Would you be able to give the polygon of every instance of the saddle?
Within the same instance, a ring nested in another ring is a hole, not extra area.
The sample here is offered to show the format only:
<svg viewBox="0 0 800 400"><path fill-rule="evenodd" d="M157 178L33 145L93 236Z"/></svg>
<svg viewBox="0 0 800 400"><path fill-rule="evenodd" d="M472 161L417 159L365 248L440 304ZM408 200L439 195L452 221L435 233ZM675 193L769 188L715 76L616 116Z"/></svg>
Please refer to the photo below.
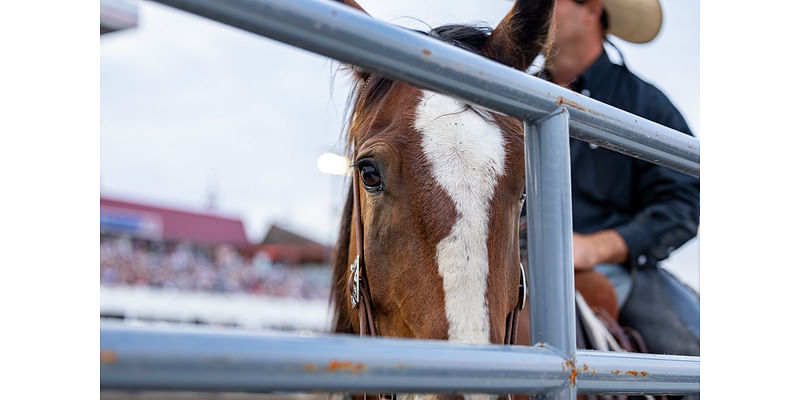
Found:
<svg viewBox="0 0 800 400"><path fill-rule="evenodd" d="M586 271L576 271L575 275L576 299L576 348L581 349L591 349L605 351L618 351L647 353L648 349L641 334L633 328L619 325L619 311L613 286L607 278L599 273L590 270ZM587 395L577 397L585 400L606 399L618 399L622 400L645 399L653 399L666 400L665 396Z"/></svg>
<svg viewBox="0 0 800 400"><path fill-rule="evenodd" d="M653 353L700 356L700 295L681 281L667 270L657 265L649 265L632 269L632 287L628 300L619 313L619 323L634 328L646 339L649 351Z"/></svg>
<svg viewBox="0 0 800 400"><path fill-rule="evenodd" d="M641 335L634 329L622 326L618 323L620 310L617 305L617 301L613 285L605 276L592 270L575 271L576 305L576 326L577 330L576 345L578 349L610 350L647 353L648 349ZM519 224L520 257L526 268L528 259L527 238L527 220L523 211Z"/></svg>
<svg viewBox="0 0 800 400"><path fill-rule="evenodd" d="M577 331L576 344L578 349L591 349L609 351L621 351L647 353L648 349L642 336L635 330L629 327L624 327L619 324L619 311L613 286L606 277L593 271L576 271L575 276L576 298L576 325Z"/></svg>
<svg viewBox="0 0 800 400"><path fill-rule="evenodd" d="M649 353L648 348L642 336L637 330L619 323L620 314L613 285L605 276L592 270L575 271L576 323L576 348L581 349L588 349L606 351L620 351L644 353ZM524 213L520 219L520 257L527 268L527 222ZM578 398L587 400L604 399L668 399L664 396L586 395Z"/></svg>

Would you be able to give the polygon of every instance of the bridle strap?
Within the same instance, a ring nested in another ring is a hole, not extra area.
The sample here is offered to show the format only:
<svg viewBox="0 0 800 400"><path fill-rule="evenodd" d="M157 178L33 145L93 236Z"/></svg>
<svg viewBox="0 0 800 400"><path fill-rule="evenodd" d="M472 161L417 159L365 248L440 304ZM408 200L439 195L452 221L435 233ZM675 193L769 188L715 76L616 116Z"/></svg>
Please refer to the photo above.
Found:
<svg viewBox="0 0 800 400"><path fill-rule="evenodd" d="M378 336L372 312L372 302L366 272L366 264L364 259L363 246L363 230L361 216L359 180L358 168L353 168L353 227L355 235L356 249L356 258L350 269L350 275L348 281L348 285L351 295L351 305L355 308L357 308L359 320L359 334L361 338L368 335L374 337ZM394 400L396 395L378 394L375 400ZM366 392L364 396L366 399Z"/></svg>
<svg viewBox="0 0 800 400"><path fill-rule="evenodd" d="M519 312L524 308L527 301L527 285L525 273L523 266L520 263L520 281L518 297L518 301L516 305L508 315L506 321L506 332L504 340L504 345L513 345L517 343L519 316Z"/></svg>
<svg viewBox="0 0 800 400"><path fill-rule="evenodd" d="M506 321L506 332L504 340L504 345L512 345L516 343L517 339L517 335L518 319L519 319L517 306L508 314Z"/></svg>
<svg viewBox="0 0 800 400"><path fill-rule="evenodd" d="M353 227L355 235L356 249L356 258L350 269L350 275L348 280L351 296L351 305L358 310L359 322L359 332L360 336L377 336L377 332L372 313L372 303L367 280L363 250L363 233L361 215L359 181L358 168L353 168Z"/></svg>

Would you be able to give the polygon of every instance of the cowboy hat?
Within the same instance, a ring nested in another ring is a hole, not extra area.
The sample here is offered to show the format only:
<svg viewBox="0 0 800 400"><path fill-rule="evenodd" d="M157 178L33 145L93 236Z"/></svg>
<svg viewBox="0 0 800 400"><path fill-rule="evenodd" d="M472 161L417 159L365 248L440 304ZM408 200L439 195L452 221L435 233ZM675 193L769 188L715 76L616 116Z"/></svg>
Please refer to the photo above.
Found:
<svg viewBox="0 0 800 400"><path fill-rule="evenodd" d="M661 28L662 22L662 11L659 0L602 0L603 5L608 17L608 28L607 33L614 35L626 41L634 43L646 43L654 39L658 34Z"/></svg>

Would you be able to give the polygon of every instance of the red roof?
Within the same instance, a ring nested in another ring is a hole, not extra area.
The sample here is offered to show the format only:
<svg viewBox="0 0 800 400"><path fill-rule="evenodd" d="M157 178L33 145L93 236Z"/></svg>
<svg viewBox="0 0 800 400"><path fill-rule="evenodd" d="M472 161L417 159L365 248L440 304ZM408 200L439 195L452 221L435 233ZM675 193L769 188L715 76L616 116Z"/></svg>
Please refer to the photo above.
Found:
<svg viewBox="0 0 800 400"><path fill-rule="evenodd" d="M266 252L272 261L279 261L294 265L309 263L325 263L329 261L331 250L330 248L305 237L273 224L262 242L257 248L256 252Z"/></svg>
<svg viewBox="0 0 800 400"><path fill-rule="evenodd" d="M228 244L240 249L250 248L251 244L246 236L242 220L203 213L192 212L144 204L106 198L101 196L100 200L101 222L101 231L104 220L108 228L131 232L134 236L139 233L149 238L158 238L164 240L189 241L201 244L215 245L220 244Z"/></svg>

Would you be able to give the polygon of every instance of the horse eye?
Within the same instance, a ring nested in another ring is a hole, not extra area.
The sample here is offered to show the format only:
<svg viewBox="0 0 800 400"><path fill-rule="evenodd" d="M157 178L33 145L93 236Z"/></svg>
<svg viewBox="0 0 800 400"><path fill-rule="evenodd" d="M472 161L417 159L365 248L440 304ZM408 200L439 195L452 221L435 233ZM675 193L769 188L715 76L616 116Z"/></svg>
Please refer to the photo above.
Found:
<svg viewBox="0 0 800 400"><path fill-rule="evenodd" d="M382 181L377 169L373 164L369 163L365 163L360 165L359 166L360 174L362 182L365 188L369 191L377 191L383 189L382 185Z"/></svg>

